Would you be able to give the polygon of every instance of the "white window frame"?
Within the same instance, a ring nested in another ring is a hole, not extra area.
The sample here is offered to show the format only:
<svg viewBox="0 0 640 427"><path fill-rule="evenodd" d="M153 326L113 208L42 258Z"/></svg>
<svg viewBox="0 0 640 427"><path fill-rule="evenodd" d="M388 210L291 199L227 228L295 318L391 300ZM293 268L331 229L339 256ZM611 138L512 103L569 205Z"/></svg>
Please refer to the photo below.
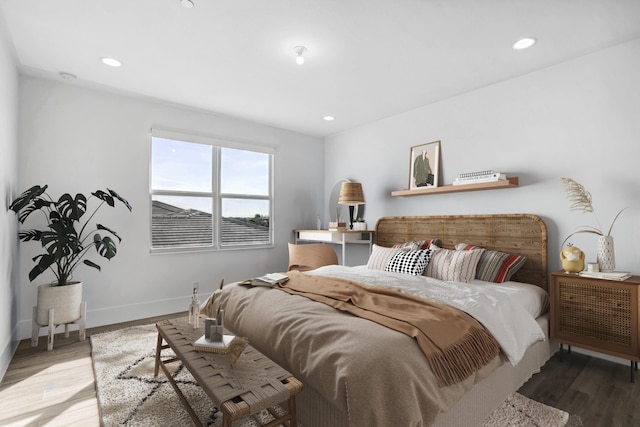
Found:
<svg viewBox="0 0 640 427"><path fill-rule="evenodd" d="M274 178L275 148L250 144L231 141L218 138L159 129L152 129L150 133L149 146L149 214L148 245L151 254L213 251L228 250L239 250L269 248L274 248L274 204ZM212 197L212 213L213 229L211 246L185 247L170 247L156 248L152 246L152 206L153 196L163 196L161 195L181 196ZM156 190L152 189L152 154L153 138L161 138L179 141L209 145L213 147L212 154L212 192L203 192ZM221 227L222 217L222 201L226 198L253 200L269 200L269 243L260 244L222 245ZM220 180L221 166L221 148L227 148L264 153L269 155L269 178L268 188L269 194L265 196L227 193L222 193Z"/></svg>

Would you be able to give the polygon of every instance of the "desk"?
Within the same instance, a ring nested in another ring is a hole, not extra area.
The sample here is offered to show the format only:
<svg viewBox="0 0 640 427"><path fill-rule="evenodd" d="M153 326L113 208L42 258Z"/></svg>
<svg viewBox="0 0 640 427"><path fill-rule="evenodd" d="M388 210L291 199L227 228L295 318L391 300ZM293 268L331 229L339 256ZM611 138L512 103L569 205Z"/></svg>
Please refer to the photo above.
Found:
<svg viewBox="0 0 640 427"><path fill-rule="evenodd" d="M342 252L341 265L346 265L346 244L365 244L369 245L369 252L371 252L375 234L375 230L294 230L294 243L303 242L318 242L334 244L338 244L342 246Z"/></svg>

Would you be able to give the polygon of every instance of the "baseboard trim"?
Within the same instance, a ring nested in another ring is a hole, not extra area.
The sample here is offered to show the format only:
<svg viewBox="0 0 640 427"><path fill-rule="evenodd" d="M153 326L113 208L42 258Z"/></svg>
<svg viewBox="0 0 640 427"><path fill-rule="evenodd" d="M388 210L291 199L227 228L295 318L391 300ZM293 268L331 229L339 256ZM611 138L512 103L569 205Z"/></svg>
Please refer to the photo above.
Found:
<svg viewBox="0 0 640 427"><path fill-rule="evenodd" d="M186 312L190 303L190 299L183 297L155 300L137 304L128 304L103 308L91 309L90 304L87 305L87 328L91 328L110 325L142 319L165 315L169 313ZM18 322L19 340L30 338L31 334L32 319L23 319ZM46 336L46 327L41 328L39 336ZM56 329L56 333L64 330L64 326L60 326ZM75 330L73 324L70 329L71 331Z"/></svg>

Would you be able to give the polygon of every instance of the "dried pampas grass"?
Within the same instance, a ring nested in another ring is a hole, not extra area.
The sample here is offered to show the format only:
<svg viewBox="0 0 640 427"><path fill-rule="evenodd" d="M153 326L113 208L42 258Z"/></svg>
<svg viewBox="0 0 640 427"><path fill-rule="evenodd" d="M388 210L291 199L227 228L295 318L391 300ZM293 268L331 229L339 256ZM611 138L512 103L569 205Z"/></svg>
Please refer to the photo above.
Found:
<svg viewBox="0 0 640 427"><path fill-rule="evenodd" d="M567 193L567 197L572 203L570 210L578 210L585 212L593 213L594 212L591 195L581 184L570 178L561 178L562 183L565 185L565 190Z"/></svg>
<svg viewBox="0 0 640 427"><path fill-rule="evenodd" d="M561 181L564 185L568 200L572 203L569 209L581 211L584 213L593 213L595 219L598 227L586 226L579 226L582 228L571 234L563 241L562 246L569 238L578 233L589 233L601 236L610 236L614 225L619 216L626 208L621 209L614 218L606 234L604 233L593 207L591 194L587 191L583 185L570 178L562 177Z"/></svg>

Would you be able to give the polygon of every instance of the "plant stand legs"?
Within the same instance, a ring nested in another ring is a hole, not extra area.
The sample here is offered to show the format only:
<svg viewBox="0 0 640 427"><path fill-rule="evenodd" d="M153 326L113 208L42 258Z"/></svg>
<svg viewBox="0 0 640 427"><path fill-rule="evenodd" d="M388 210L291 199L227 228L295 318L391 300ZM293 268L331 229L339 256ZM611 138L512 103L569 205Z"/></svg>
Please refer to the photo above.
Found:
<svg viewBox="0 0 640 427"><path fill-rule="evenodd" d="M80 341L84 341L86 337L86 306L87 304L84 300L81 304L80 318L77 322L79 327L79 337Z"/></svg>
<svg viewBox="0 0 640 427"><path fill-rule="evenodd" d="M47 338L47 351L53 350L53 346L55 330L58 325L55 325L54 320L54 309L52 308L48 310L48 325L40 325L36 322L37 316L37 306L33 306L33 311L32 335L31 344L32 347L37 347L38 345L40 327L46 326L48 331ZM86 338L86 302L82 301L80 308L80 318L74 322L64 324L65 332L65 338L69 338L69 325L77 322L79 329L79 337L80 341L84 341Z"/></svg>
<svg viewBox="0 0 640 427"><path fill-rule="evenodd" d="M56 326L54 323L54 310L55 309L51 308L48 311L48 332L47 347L47 351L49 351L53 350L54 334Z"/></svg>
<svg viewBox="0 0 640 427"><path fill-rule="evenodd" d="M38 342L40 325L36 322L37 316L37 306L33 306L32 327L32 336L31 345L32 347L36 347L38 346Z"/></svg>

